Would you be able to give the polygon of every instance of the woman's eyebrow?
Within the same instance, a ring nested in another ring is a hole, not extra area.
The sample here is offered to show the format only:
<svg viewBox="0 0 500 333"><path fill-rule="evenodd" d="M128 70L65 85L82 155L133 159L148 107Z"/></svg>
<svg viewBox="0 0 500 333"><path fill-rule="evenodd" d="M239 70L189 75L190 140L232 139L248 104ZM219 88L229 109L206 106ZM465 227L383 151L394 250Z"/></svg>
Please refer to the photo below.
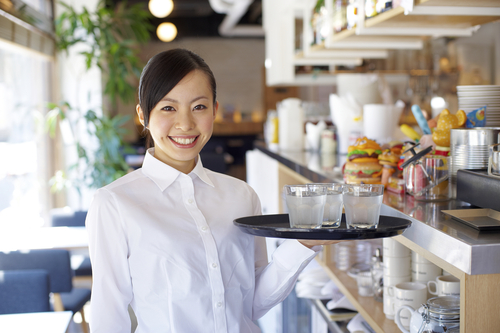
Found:
<svg viewBox="0 0 500 333"><path fill-rule="evenodd" d="M178 100L167 97L165 97L160 101L165 101L169 102L178 103ZM190 103L192 103L198 100L203 99L210 99L207 97L202 95L202 96L195 97L195 98L190 101Z"/></svg>

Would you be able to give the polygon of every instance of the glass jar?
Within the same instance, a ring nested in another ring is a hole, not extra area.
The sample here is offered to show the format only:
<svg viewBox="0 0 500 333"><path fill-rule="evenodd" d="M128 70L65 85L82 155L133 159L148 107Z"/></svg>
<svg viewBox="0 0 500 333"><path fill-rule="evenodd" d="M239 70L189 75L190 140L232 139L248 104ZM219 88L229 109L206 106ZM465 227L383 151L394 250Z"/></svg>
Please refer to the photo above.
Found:
<svg viewBox="0 0 500 333"><path fill-rule="evenodd" d="M455 296L442 296L440 297L435 297L428 300L426 304L423 305L422 319L423 319L421 326L418 332L421 333L439 333L443 332L452 333L460 333L460 298Z"/></svg>

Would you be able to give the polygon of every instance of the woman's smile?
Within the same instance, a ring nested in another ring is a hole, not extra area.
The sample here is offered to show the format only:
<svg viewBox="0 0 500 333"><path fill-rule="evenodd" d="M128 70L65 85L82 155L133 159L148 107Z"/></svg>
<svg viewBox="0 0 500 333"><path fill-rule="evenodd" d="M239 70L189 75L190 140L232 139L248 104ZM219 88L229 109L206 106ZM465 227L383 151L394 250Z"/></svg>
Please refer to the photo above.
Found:
<svg viewBox="0 0 500 333"><path fill-rule="evenodd" d="M182 148L190 148L194 147L199 136L185 137L184 135L183 137L177 136L169 136L168 138L172 141L175 146Z"/></svg>

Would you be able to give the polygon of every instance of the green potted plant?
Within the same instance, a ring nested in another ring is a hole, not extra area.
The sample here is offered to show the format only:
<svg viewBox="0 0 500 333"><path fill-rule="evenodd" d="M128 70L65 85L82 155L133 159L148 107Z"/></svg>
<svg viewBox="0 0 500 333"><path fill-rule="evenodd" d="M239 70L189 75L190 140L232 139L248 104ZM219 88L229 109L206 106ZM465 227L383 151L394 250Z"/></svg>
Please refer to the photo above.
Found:
<svg viewBox="0 0 500 333"><path fill-rule="evenodd" d="M129 151L129 147L123 140L125 130L121 127L131 117L116 114L118 99L125 103L133 101L136 93L137 80L140 75L143 65L138 57L139 47L149 42L152 26L149 22L150 13L139 4L128 6L125 1L114 6L101 0L94 11L89 11L85 6L79 13L70 5L61 3L65 11L55 19L56 46L58 51L68 52L73 46L82 43L88 46L80 54L84 56L87 71L95 66L101 70L103 86L103 96L109 107L83 111L67 102L49 104L50 110L47 115L46 123L50 133L53 137L58 123L72 132L77 153L77 162L68 168L67 172L59 170L51 180L52 189L56 191L71 187L76 189L80 197L80 209L82 188L98 188L108 184L126 173L128 168L123 155ZM89 139L80 139L79 131L82 127L86 128Z"/></svg>

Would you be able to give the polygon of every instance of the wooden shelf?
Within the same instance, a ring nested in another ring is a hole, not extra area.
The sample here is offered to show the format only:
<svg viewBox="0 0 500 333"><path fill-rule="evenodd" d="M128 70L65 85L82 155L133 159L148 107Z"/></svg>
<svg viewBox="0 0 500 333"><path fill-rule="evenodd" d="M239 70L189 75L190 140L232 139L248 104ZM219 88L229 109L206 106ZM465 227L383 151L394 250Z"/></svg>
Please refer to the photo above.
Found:
<svg viewBox="0 0 500 333"><path fill-rule="evenodd" d="M401 333L394 321L386 318L383 309L383 303L377 301L372 297L367 297L359 296L356 280L348 276L347 273L336 268L332 262L326 262L319 260L317 260L340 290L349 300L353 304L364 319L376 332L383 333ZM326 247L325 251L329 251L329 247Z"/></svg>
<svg viewBox="0 0 500 333"><path fill-rule="evenodd" d="M457 0L415 0L413 10L405 14L405 7L400 7L392 9L360 22L356 28L335 33L328 37L326 43L311 46L307 53L312 54L316 52L320 53L325 50L350 47L369 48L379 42L379 48L402 48L414 49L420 47L416 38L422 39L427 36L446 36L455 37L472 35L477 26L495 21L500 20L500 1L494 0L481 0L475 1ZM409 40L413 37L413 44L404 45L404 39ZM403 38L400 45L397 38Z"/></svg>

